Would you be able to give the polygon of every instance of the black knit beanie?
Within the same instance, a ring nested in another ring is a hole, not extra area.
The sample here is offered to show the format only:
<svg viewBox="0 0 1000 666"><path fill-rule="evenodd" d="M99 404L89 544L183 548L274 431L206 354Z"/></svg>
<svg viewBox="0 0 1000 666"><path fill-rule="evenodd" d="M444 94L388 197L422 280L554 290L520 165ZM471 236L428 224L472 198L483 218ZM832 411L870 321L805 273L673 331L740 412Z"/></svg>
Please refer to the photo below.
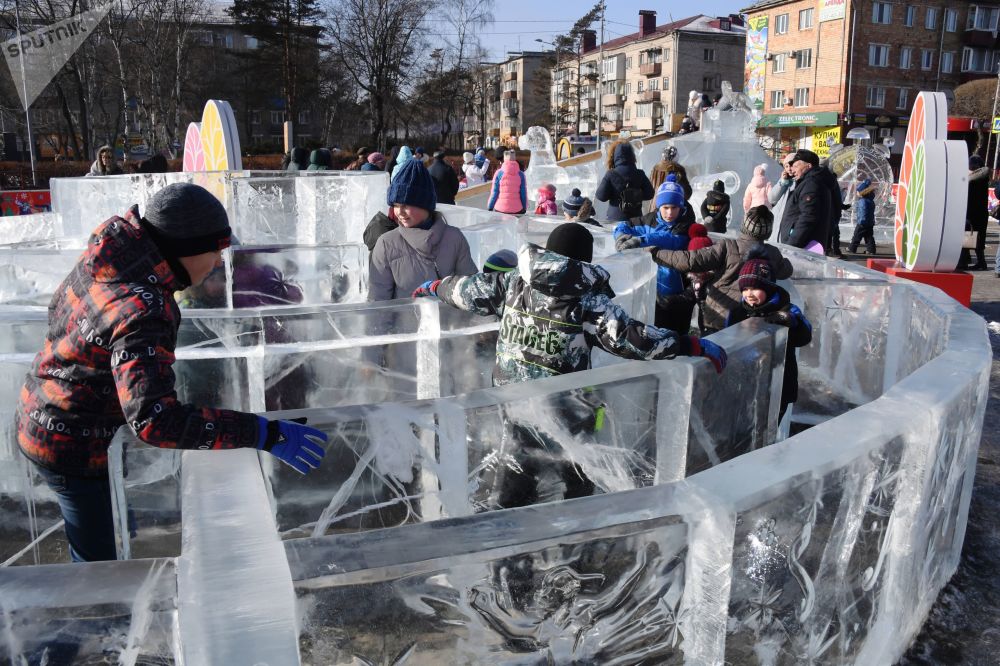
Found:
<svg viewBox="0 0 1000 666"><path fill-rule="evenodd" d="M588 263L592 261L593 255L593 236L583 225L573 222L569 222L557 226L550 234L547 241L546 249L575 260Z"/></svg>
<svg viewBox="0 0 1000 666"><path fill-rule="evenodd" d="M158 191L150 200L143 215L144 227L158 247L165 254L176 258L193 256L227 248L233 241L225 207L213 195L204 188L191 183L174 183Z"/></svg>

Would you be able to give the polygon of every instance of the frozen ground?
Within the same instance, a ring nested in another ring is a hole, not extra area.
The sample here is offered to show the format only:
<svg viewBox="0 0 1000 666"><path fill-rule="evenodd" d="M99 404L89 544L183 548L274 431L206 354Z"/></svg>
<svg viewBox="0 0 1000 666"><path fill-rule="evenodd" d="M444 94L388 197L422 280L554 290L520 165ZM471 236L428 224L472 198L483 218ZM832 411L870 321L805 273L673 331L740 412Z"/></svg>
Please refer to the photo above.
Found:
<svg viewBox="0 0 1000 666"><path fill-rule="evenodd" d="M994 355L990 384L990 399L987 406L966 535L960 564L954 576L941 592L921 633L899 664L903 666L924 666L944 664L962 664L968 666L985 666L1000 663L1000 282L991 271L973 272L974 278L972 309L990 322L990 339ZM991 219L986 254L991 259L1000 248L997 222ZM879 246L880 256L890 257L890 247Z"/></svg>

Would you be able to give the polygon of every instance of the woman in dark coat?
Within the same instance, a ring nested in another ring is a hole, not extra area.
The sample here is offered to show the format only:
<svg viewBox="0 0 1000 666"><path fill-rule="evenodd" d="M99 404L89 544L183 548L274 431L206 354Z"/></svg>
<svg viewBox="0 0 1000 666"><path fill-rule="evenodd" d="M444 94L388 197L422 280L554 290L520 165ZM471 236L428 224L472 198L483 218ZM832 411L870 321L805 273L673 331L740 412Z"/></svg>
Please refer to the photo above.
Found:
<svg viewBox="0 0 1000 666"><path fill-rule="evenodd" d="M611 221L625 221L643 215L642 203L653 198L655 192L649 179L644 172L636 166L636 157L633 147L626 141L619 141L611 145L607 164L608 170L598 187L595 196L598 201L608 202L607 219Z"/></svg>

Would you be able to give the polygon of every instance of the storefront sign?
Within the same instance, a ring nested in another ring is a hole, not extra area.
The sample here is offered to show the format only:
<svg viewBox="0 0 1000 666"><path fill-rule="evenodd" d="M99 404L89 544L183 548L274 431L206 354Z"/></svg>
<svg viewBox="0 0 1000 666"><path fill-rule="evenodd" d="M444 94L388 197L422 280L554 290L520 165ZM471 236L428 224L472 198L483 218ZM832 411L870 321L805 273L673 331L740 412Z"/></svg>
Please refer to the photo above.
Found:
<svg viewBox="0 0 1000 666"><path fill-rule="evenodd" d="M846 12L846 0L820 0L819 5L819 22L840 19L844 19Z"/></svg>
<svg viewBox="0 0 1000 666"><path fill-rule="evenodd" d="M838 126L830 128L813 130L812 135L812 145L811 150L821 158L829 157L830 153L830 146L841 142L841 128Z"/></svg>
<svg viewBox="0 0 1000 666"><path fill-rule="evenodd" d="M967 201L968 149L965 141L947 141L947 102L944 94L939 92L920 92L917 97L911 115L904 148L897 191L894 243L896 260L910 270L929 271L953 271L958 261L962 242Z"/></svg>
<svg viewBox="0 0 1000 666"><path fill-rule="evenodd" d="M759 123L759 127L779 127L810 126L829 127L838 125L838 114L835 112L820 112L818 113L788 114L768 114L763 116Z"/></svg>

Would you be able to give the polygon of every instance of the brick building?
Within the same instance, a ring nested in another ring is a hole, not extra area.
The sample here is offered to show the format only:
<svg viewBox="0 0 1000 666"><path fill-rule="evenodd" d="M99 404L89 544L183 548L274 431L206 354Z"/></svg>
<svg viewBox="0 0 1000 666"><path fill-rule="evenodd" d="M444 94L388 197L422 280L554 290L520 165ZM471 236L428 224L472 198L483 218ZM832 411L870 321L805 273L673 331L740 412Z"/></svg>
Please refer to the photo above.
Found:
<svg viewBox="0 0 1000 666"><path fill-rule="evenodd" d="M657 26L655 10L640 10L637 32L598 44L595 31L584 32L579 54L562 54L551 75L553 83L549 102L552 115L557 119L559 134L592 134L597 128L598 108L603 119L601 133L612 137L624 131L633 136L644 136L677 129L686 110L689 91L696 90L712 96L720 92L722 80L729 80L736 91L741 89L746 27L741 16L713 17L698 15Z"/></svg>
<svg viewBox="0 0 1000 666"><path fill-rule="evenodd" d="M761 133L772 139L775 154L795 146L808 147L825 155L828 142L839 142L851 128L866 127L875 143L893 137L893 163L898 163L913 102L918 91L942 91L952 100L955 87L971 79L994 76L997 63L997 30L1000 2L957 2L953 0L888 1L880 0L763 0L743 10L747 16L745 89L762 111Z"/></svg>

